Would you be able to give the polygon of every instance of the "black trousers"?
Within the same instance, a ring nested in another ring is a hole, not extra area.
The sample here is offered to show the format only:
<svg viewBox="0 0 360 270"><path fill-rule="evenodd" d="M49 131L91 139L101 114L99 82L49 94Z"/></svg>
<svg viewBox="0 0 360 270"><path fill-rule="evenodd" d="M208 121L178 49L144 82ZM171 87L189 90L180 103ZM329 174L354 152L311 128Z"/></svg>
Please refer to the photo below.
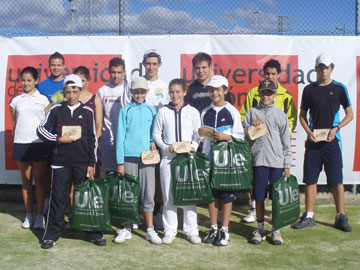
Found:
<svg viewBox="0 0 360 270"><path fill-rule="evenodd" d="M52 168L51 190L49 204L49 209L47 215L47 219L43 240L50 240L57 241L58 239L64 231L64 215L66 208L66 202L69 191L71 184L71 178L75 185L82 182L86 180L87 165L78 166L70 167L66 166L59 168ZM97 239L103 236L101 232L95 231L96 232L85 231L85 232L91 240Z"/></svg>

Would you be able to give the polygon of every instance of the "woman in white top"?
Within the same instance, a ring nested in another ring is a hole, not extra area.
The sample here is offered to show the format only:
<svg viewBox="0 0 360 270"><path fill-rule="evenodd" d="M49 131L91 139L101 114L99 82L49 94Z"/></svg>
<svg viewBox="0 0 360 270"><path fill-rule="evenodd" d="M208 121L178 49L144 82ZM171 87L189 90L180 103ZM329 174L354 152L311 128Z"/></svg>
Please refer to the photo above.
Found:
<svg viewBox="0 0 360 270"><path fill-rule="evenodd" d="M38 71L32 67L27 67L22 70L20 74L23 91L23 93L13 98L10 103L10 110L13 121L14 139L14 147L13 152L14 160L16 160L21 173L22 183L22 193L26 209L26 217L22 225L23 228L43 228L44 224L43 211L45 198L49 196L50 187L48 163L48 159L50 152L49 146L40 140L36 133L36 128L45 117L52 104L50 99L46 96L42 94L37 90L36 85L38 82ZM32 184L33 174L35 179L36 189L37 215L34 224L33 207L33 189Z"/></svg>

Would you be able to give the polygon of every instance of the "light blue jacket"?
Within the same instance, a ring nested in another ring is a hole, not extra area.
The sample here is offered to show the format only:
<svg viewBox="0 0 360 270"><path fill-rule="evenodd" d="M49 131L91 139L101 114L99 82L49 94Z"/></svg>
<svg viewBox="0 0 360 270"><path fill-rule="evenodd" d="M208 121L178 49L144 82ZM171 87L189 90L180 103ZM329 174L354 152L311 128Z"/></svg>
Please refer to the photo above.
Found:
<svg viewBox="0 0 360 270"><path fill-rule="evenodd" d="M141 157L141 152L150 150L150 142L154 141L152 135L156 113L156 109L145 102L141 104L131 101L131 103L121 109L118 120L118 124L116 142L116 148L117 164L124 164L124 157Z"/></svg>

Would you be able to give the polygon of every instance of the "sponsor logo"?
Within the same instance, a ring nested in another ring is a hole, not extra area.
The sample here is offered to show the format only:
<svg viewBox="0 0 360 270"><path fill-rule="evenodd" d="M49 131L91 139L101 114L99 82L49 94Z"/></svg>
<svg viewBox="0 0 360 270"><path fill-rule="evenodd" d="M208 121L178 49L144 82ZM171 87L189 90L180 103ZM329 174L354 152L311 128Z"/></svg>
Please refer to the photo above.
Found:
<svg viewBox="0 0 360 270"><path fill-rule="evenodd" d="M193 94L192 98L195 99L209 97L209 93L207 92L203 93L197 93Z"/></svg>
<svg viewBox="0 0 360 270"><path fill-rule="evenodd" d="M245 166L246 161L245 156L240 153L233 153L232 149L223 151L215 150L214 153L214 162L216 166L221 167L225 167L229 165L229 164L233 166L241 167Z"/></svg>
<svg viewBox="0 0 360 270"><path fill-rule="evenodd" d="M89 208L102 209L103 207L103 198L100 196L94 196L92 197L91 193L87 192L84 192L82 197L81 199L81 194L78 190L77 192L76 190L74 200L75 205L79 208Z"/></svg>
<svg viewBox="0 0 360 270"><path fill-rule="evenodd" d="M285 206L289 204L290 202L290 204L299 200L299 191L298 189L294 189L294 191L290 185L289 187L279 191L279 195L280 203L282 206Z"/></svg>
<svg viewBox="0 0 360 270"><path fill-rule="evenodd" d="M115 185L113 188L113 189L109 198L109 200L113 202L116 201L122 201L130 204L134 202L134 198L135 198L134 194L130 191L122 191L121 186L122 185Z"/></svg>
<svg viewBox="0 0 360 270"><path fill-rule="evenodd" d="M179 182L186 182L189 178L189 170L190 172L190 177L196 181L205 181L205 173L203 169L198 168L194 170L192 164L191 164L188 166L184 167L176 166L175 169L175 179ZM183 176L180 175L183 174Z"/></svg>
<svg viewBox="0 0 360 270"><path fill-rule="evenodd" d="M163 89L159 88L158 87L155 91L155 96L157 97L161 97L161 99L164 95L163 94Z"/></svg>

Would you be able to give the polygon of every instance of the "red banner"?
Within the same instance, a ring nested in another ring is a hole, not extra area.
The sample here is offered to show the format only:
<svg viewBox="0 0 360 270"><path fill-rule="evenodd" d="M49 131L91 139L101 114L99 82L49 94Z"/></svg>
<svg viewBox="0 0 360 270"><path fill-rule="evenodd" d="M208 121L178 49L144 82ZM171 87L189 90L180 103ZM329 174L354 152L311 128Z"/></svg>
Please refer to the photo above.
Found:
<svg viewBox="0 0 360 270"><path fill-rule="evenodd" d="M298 84L303 83L304 77L303 71L298 70L298 55L236 55L224 54L222 55L211 55L213 60L213 74L225 76L229 82L229 91L231 94L234 101L234 106L240 109L246 97L247 92L254 87L259 85L259 81L264 80L263 67L266 62L272 58L277 60L280 62L282 69L279 81L293 96L296 107L298 102ZM189 83L196 79L193 71L191 59L196 55L192 54L181 54L181 77L185 79Z"/></svg>
<svg viewBox="0 0 360 270"><path fill-rule="evenodd" d="M20 73L23 68L29 66L35 67L39 72L39 79L40 81L44 80L50 76L50 72L48 66L48 59L50 55L32 55L28 56L20 55L12 55L8 57L8 62L6 80L5 103L5 166L6 170L18 170L17 165L13 158L13 142L12 121L9 109L9 104L12 98L22 93L23 91L20 80ZM108 71L108 65L110 60L114 57L121 57L121 55L74 55L70 54L68 55L64 55L65 63L64 76L70 75L75 68L81 65L89 68L91 79L88 88L94 95L100 87L110 81L110 77Z"/></svg>

